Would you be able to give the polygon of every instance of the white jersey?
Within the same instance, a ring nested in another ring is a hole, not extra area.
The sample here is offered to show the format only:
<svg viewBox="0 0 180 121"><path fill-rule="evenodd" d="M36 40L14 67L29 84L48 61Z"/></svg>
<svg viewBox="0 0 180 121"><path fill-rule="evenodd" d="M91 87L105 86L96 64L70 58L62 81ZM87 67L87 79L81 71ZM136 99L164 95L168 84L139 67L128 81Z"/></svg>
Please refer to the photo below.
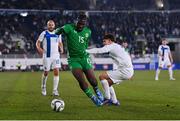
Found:
<svg viewBox="0 0 180 121"><path fill-rule="evenodd" d="M61 41L62 43L61 35L56 35L55 32L56 31L50 32L48 30L44 30L46 31L43 31L40 35L38 39L39 40L42 42L43 42L43 46L44 52L43 56L46 57L51 57L55 55L59 55L59 51L57 50L59 50L58 46Z"/></svg>
<svg viewBox="0 0 180 121"><path fill-rule="evenodd" d="M116 64L118 68L133 68L132 62L130 57L129 53L125 51L125 50L121 45L114 43L113 43L109 45L105 45L104 47L100 48L95 48L87 50L88 53L105 53L109 52L110 57L113 59L114 63L115 64Z"/></svg>
<svg viewBox="0 0 180 121"><path fill-rule="evenodd" d="M163 60L169 60L170 49L168 45L160 45L158 49L158 53L159 52L161 56L159 56L159 60L165 61Z"/></svg>

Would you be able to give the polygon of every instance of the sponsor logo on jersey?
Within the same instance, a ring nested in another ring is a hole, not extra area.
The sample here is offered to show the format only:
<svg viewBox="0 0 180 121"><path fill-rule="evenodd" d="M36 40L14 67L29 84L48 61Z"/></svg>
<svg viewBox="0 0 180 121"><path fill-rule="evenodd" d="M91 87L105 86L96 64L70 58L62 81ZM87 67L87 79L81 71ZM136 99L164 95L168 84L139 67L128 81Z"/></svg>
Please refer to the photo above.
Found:
<svg viewBox="0 0 180 121"><path fill-rule="evenodd" d="M87 33L86 32L85 37L88 38L89 34Z"/></svg>
<svg viewBox="0 0 180 121"><path fill-rule="evenodd" d="M74 33L76 33L78 32L74 30Z"/></svg>

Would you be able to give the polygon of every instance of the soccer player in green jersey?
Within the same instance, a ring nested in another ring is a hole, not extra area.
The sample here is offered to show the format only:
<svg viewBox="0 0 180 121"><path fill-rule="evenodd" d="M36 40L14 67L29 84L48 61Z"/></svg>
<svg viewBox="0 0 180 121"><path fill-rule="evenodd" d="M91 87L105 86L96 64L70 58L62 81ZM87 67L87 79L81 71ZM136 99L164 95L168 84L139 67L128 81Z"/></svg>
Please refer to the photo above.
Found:
<svg viewBox="0 0 180 121"><path fill-rule="evenodd" d="M104 98L103 94L101 92L98 88L98 84L94 74L93 67L90 60L89 55L86 51L86 50L88 46L88 42L91 36L91 30L87 27L85 27L87 20L87 19L86 15L82 14L81 13L78 17L77 23L73 24L67 24L60 28L57 28L55 32L57 34L64 34L66 38L67 45L68 51L68 64L74 76L78 81L81 88L84 92L97 106L101 106L103 104ZM88 86L88 84L85 80L84 73L87 79L93 87L94 90L97 96L98 97L96 97Z"/></svg>

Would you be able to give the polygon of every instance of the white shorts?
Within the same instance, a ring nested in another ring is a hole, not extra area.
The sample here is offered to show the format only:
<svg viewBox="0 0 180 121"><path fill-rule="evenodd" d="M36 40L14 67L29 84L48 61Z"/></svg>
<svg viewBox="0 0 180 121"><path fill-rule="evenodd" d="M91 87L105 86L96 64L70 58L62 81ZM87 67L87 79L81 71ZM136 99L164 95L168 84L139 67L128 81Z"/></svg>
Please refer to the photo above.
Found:
<svg viewBox="0 0 180 121"><path fill-rule="evenodd" d="M50 71L50 69L59 68L61 68L60 56L58 55L56 56L48 58L44 57L43 58L43 67L44 71Z"/></svg>
<svg viewBox="0 0 180 121"><path fill-rule="evenodd" d="M133 68L123 68L119 69L110 71L107 71L107 73L109 77L113 82L113 83L117 83L117 84L123 81L123 80L127 80L131 78L132 78L132 77L134 73L134 72Z"/></svg>
<svg viewBox="0 0 180 121"><path fill-rule="evenodd" d="M170 60L168 59L164 59L164 61L161 59L159 59L158 67L162 67L163 68L165 66L170 66L171 64Z"/></svg>

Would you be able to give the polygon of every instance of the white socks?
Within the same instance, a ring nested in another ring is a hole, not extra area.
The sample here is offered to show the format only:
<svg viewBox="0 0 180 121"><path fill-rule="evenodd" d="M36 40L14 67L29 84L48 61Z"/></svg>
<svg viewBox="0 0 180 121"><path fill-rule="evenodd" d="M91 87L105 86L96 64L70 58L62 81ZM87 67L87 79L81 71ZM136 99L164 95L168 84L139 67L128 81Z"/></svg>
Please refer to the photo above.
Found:
<svg viewBox="0 0 180 121"><path fill-rule="evenodd" d="M101 80L101 84L102 84L104 90L105 96L106 99L110 99L110 89L108 88L110 88L107 80L103 79L105 80Z"/></svg>
<svg viewBox="0 0 180 121"><path fill-rule="evenodd" d="M44 76L44 74L42 74L42 78L41 82L42 80L41 85L42 88L46 88L46 84L48 76Z"/></svg>
<svg viewBox="0 0 180 121"><path fill-rule="evenodd" d="M59 76L54 76L53 85L53 89L54 91L58 89L59 80Z"/></svg>
<svg viewBox="0 0 180 121"><path fill-rule="evenodd" d="M116 94L112 85L109 89L110 89L110 93L111 97L113 103L117 103L118 100L117 99Z"/></svg>
<svg viewBox="0 0 180 121"><path fill-rule="evenodd" d="M162 71L158 68L157 67L156 73L156 77L154 78L158 79L160 71Z"/></svg>
<svg viewBox="0 0 180 121"><path fill-rule="evenodd" d="M171 79L173 78L173 74L172 67L170 67L168 68L170 80ZM156 77L154 78L158 79L159 75L159 74L161 70L158 68L156 71Z"/></svg>
<svg viewBox="0 0 180 121"><path fill-rule="evenodd" d="M53 90L57 90L58 88L59 80L59 76L54 76L53 83ZM44 88L46 88L46 84L48 76L44 76L44 73L42 76L42 83L41 87Z"/></svg>
<svg viewBox="0 0 180 121"><path fill-rule="evenodd" d="M113 86L111 86L109 87L108 81L104 79L105 80L101 80L101 84L102 84L104 91L106 100L107 99L112 99L113 104L114 103L117 103L117 99L116 94L114 90Z"/></svg>
<svg viewBox="0 0 180 121"><path fill-rule="evenodd" d="M171 80L173 78L173 74L172 67L170 67L168 68L169 72L169 76Z"/></svg>

